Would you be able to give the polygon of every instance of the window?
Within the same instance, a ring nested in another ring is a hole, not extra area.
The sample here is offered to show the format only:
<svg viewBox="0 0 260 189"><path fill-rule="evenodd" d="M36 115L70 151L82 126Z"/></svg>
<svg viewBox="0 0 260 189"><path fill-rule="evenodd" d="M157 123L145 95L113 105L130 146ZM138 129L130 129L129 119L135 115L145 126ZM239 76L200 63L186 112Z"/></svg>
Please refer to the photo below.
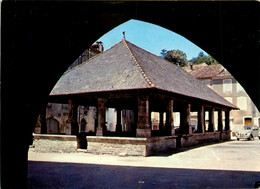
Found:
<svg viewBox="0 0 260 189"><path fill-rule="evenodd" d="M252 126L252 118L250 117L245 117L244 120L244 125L247 126Z"/></svg>
<svg viewBox="0 0 260 189"><path fill-rule="evenodd" d="M224 79L223 82L223 92L232 92L232 79Z"/></svg>
<svg viewBox="0 0 260 189"><path fill-rule="evenodd" d="M238 97L237 100L237 106L242 110L247 110L247 101L246 97Z"/></svg>

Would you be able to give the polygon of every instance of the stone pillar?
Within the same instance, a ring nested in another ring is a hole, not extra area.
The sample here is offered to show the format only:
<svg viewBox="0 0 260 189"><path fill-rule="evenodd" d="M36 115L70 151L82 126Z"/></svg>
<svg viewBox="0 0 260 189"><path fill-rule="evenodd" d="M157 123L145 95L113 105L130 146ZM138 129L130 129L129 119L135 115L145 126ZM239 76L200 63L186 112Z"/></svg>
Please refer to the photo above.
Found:
<svg viewBox="0 0 260 189"><path fill-rule="evenodd" d="M46 134L47 132L46 116L46 106L44 106L41 110L40 116L41 130L41 134Z"/></svg>
<svg viewBox="0 0 260 189"><path fill-rule="evenodd" d="M122 132L121 117L121 109L119 108L117 108L117 118L116 131L117 134L123 133Z"/></svg>
<svg viewBox="0 0 260 189"><path fill-rule="evenodd" d="M222 132L223 130L223 120L222 113L222 109L220 110L218 110L218 131Z"/></svg>
<svg viewBox="0 0 260 189"><path fill-rule="evenodd" d="M210 132L214 132L215 131L214 124L214 108L211 108L209 112L209 127L208 131Z"/></svg>
<svg viewBox="0 0 260 189"><path fill-rule="evenodd" d="M107 100L103 98L98 98L98 111L97 109L98 113L97 111L98 116L98 120L96 132L96 136L102 136L104 135L105 123L106 107L106 102Z"/></svg>
<svg viewBox="0 0 260 189"><path fill-rule="evenodd" d="M150 112L149 109L149 97L147 96L143 96L145 97L139 97L138 100L138 118L136 134L137 137L151 137L151 131L149 117Z"/></svg>
<svg viewBox="0 0 260 189"><path fill-rule="evenodd" d="M159 122L159 130L160 132L164 132L165 129L164 128L163 116L164 112L160 112L159 115L160 115Z"/></svg>
<svg viewBox="0 0 260 189"><path fill-rule="evenodd" d="M225 131L229 131L230 129L230 110L226 110L228 111L225 111Z"/></svg>
<svg viewBox="0 0 260 189"><path fill-rule="evenodd" d="M183 108L180 113L180 130L182 134L190 134L190 109L191 105L189 104L185 104L187 105L183 105Z"/></svg>
<svg viewBox="0 0 260 189"><path fill-rule="evenodd" d="M79 132L79 128L77 120L78 110L78 105L76 105L75 101L71 100L68 101L69 105L69 110L68 123L71 123L71 135L77 135Z"/></svg>
<svg viewBox="0 0 260 189"><path fill-rule="evenodd" d="M166 134L172 136L170 135L175 135L174 125L173 120L173 100L170 100L167 105L166 118Z"/></svg>
<svg viewBox="0 0 260 189"><path fill-rule="evenodd" d="M204 107L205 106L201 105L198 111L198 132L201 133L205 133L205 114Z"/></svg>

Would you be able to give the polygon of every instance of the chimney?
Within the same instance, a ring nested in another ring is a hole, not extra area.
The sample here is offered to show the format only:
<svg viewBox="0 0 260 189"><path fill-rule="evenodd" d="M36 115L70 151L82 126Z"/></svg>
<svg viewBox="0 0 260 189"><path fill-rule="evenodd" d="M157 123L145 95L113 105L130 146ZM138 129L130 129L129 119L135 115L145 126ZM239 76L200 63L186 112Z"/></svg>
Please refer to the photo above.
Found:
<svg viewBox="0 0 260 189"><path fill-rule="evenodd" d="M193 70L193 66L192 62L188 62L189 69L192 70Z"/></svg>
<svg viewBox="0 0 260 189"><path fill-rule="evenodd" d="M125 39L125 31L123 31L123 39Z"/></svg>
<svg viewBox="0 0 260 189"><path fill-rule="evenodd" d="M98 50L101 52L105 51L104 50L103 44L102 41L98 41L96 42L98 45Z"/></svg>

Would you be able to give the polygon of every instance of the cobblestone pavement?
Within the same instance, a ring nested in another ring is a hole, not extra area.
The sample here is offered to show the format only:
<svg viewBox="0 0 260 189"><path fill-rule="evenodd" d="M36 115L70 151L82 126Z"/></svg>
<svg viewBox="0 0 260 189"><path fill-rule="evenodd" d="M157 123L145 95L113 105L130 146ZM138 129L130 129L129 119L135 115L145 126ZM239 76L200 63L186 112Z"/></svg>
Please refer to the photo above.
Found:
<svg viewBox="0 0 260 189"><path fill-rule="evenodd" d="M248 141L244 140L227 142L187 149L183 149L177 152L148 157L123 157L103 155L93 155L85 153L37 153L30 149L29 154L29 188L253 188L255 182L260 180L260 147L260 140L256 139L253 141Z"/></svg>

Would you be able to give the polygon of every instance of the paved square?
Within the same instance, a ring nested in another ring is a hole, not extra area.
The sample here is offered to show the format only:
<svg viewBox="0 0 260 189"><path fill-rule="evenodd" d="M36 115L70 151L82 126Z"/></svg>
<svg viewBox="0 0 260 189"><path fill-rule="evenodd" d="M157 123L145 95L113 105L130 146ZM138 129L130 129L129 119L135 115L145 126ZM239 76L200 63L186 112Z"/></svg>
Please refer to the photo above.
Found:
<svg viewBox="0 0 260 189"><path fill-rule="evenodd" d="M260 164L259 160L260 150L260 141L256 137L254 141L248 141L244 140L238 141L233 141L186 149L181 152L172 154L170 153L158 156L146 157L122 157L103 155L95 155L84 153L35 153L31 148L29 154L29 182L31 188L139 188L234 188L253 188L255 181L260 181Z"/></svg>

